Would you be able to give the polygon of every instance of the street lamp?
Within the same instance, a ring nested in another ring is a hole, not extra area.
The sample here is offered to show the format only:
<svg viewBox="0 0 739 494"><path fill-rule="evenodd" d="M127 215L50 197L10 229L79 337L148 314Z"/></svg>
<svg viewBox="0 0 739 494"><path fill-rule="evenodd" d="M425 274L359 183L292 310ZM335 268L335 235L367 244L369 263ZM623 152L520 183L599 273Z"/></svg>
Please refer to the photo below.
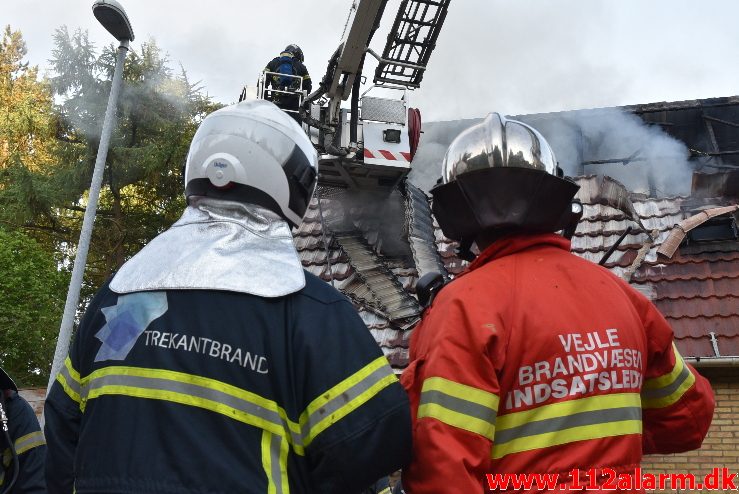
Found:
<svg viewBox="0 0 739 494"><path fill-rule="evenodd" d="M134 41L134 34L129 20L121 4L115 0L96 0L92 7L93 14L106 30L120 42L116 60L116 64L106 111L86 209L64 310L47 390L47 395L68 353L72 330L78 304L85 266L102 182L103 174L115 117L115 111L122 83L123 67L130 41Z"/></svg>

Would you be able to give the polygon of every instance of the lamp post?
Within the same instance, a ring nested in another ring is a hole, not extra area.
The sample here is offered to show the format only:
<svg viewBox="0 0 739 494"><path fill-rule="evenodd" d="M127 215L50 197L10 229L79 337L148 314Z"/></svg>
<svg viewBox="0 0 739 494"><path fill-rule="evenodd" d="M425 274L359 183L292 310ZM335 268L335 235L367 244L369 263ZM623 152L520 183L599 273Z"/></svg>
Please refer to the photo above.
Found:
<svg viewBox="0 0 739 494"><path fill-rule="evenodd" d="M122 6L115 0L96 0L92 7L93 14L106 30L120 42L116 60L116 64L106 111L86 209L70 282L47 390L47 395L68 353L72 330L78 304L85 266L90 243L109 145L115 118L115 111L122 83L123 67L130 41L134 41L134 34L129 20Z"/></svg>

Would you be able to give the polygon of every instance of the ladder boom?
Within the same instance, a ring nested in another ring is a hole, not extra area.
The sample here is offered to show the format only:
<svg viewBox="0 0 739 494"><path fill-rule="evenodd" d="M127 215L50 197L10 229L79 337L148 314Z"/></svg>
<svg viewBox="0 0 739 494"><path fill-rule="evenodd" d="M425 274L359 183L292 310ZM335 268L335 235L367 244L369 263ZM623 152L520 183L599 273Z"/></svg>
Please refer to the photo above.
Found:
<svg viewBox="0 0 739 494"><path fill-rule="evenodd" d="M450 0L403 0L401 4L392 28L388 36L386 45L376 70L374 80L375 84L387 83L399 85L409 88L419 88L430 57L435 47L437 39L446 16Z"/></svg>

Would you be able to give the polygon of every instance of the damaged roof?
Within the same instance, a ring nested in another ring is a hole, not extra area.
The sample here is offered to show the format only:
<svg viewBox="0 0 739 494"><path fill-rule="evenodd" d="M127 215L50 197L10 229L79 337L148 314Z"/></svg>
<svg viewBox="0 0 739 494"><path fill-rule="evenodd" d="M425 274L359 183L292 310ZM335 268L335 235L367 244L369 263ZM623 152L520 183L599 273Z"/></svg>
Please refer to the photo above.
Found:
<svg viewBox="0 0 739 494"><path fill-rule="evenodd" d="M739 96L621 107L685 143L695 163L690 197L652 197L627 191L618 181L594 175L574 179L580 186L579 196L585 211L572 240L572 252L596 264L622 238L604 265L651 299L673 327L678 348L685 357L739 356L739 246L736 209L718 209L739 204ZM294 239L304 267L339 289L353 301L362 318L394 368L401 371L407 365L409 336L422 311L415 298L415 282L427 272L438 271L448 279L463 271L468 264L455 255L456 244L444 237L431 213L428 195L408 181L384 197L326 188L320 189ZM677 239L673 232L702 211L711 211L714 216ZM535 127L574 112L529 115L522 119ZM657 252L668 238L671 249L679 244L670 257Z"/></svg>
<svg viewBox="0 0 739 494"><path fill-rule="evenodd" d="M626 276L630 266L634 271L630 283L651 299L674 328L677 346L685 357L739 356L739 242L735 239L693 240L680 247L671 259L658 255L657 250L677 224L701 210L730 205L732 200L682 197L656 199L637 196L630 202L639 218L631 219L629 212L601 203L602 179L596 176L576 178L581 188L577 196L584 204L584 215L572 240L572 250L576 255L597 263L627 229L632 228L604 265L617 275ZM303 223L296 232L295 242L305 268L335 286L353 301L366 325L393 366L400 370L408 364L408 345L412 326L417 322L420 311L414 299L418 272L411 255L387 255L383 250L381 236L376 228L364 229L358 223L352 234L345 231L326 236L329 246L327 259L318 200L314 198ZM440 260L449 275L462 272L467 264L454 255L455 243L445 238L432 218L429 209L424 209L427 230L433 227L433 243L438 259L425 252L427 267ZM342 205L336 198L321 198L325 224L337 220ZM639 266L631 266L652 232L657 234ZM421 191L409 184L410 192L406 192L418 209ZM354 207L352 212L361 218L362 209ZM367 209L377 208L375 204L366 204ZM427 249L432 241L426 240Z"/></svg>

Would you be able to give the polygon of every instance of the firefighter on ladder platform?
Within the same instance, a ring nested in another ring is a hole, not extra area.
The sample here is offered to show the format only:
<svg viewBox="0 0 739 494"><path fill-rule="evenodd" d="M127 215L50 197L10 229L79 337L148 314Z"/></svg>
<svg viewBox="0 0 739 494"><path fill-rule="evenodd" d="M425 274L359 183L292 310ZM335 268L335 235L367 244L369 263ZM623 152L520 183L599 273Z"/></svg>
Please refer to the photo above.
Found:
<svg viewBox="0 0 739 494"><path fill-rule="evenodd" d="M409 459L411 434L408 400L384 355L347 298L303 268L289 229L302 221L317 182L317 155L303 129L272 103L261 100L226 107L206 117L193 138L185 169L187 207L181 219L131 258L97 293L83 317L69 356L46 401L47 477L50 494L135 493L357 493L382 476L397 470Z"/></svg>
<svg viewBox="0 0 739 494"><path fill-rule="evenodd" d="M287 112L300 123L299 114L301 99L297 92L303 90L309 95L312 89L312 82L307 69L304 64L304 55L302 50L297 44L289 44L280 55L269 62L264 70L265 75L264 82L264 98L275 103L279 107Z"/></svg>
<svg viewBox="0 0 739 494"><path fill-rule="evenodd" d="M18 394L16 385L6 372L0 367L0 494L42 494L46 492L44 477L44 457L46 452L45 441L39 423L31 406Z"/></svg>
<svg viewBox="0 0 739 494"><path fill-rule="evenodd" d="M650 301L608 270L571 254L569 239L554 233L570 226L577 185L558 176L556 160L543 136L527 125L492 114L454 139L444 159L442 183L432 189L434 213L445 236L459 241L465 257L473 258L468 249L474 241L480 253L464 273L439 291L410 340L410 364L400 379L410 396L414 427L413 461L403 474L403 486L408 494L472 494L490 490L486 473L558 473L558 488L565 490L575 484L591 486L592 479L568 479L570 472L609 467L620 474L633 474L644 454L679 452L699 448L708 430L715 404L710 384L684 361L673 343L673 331Z"/></svg>

